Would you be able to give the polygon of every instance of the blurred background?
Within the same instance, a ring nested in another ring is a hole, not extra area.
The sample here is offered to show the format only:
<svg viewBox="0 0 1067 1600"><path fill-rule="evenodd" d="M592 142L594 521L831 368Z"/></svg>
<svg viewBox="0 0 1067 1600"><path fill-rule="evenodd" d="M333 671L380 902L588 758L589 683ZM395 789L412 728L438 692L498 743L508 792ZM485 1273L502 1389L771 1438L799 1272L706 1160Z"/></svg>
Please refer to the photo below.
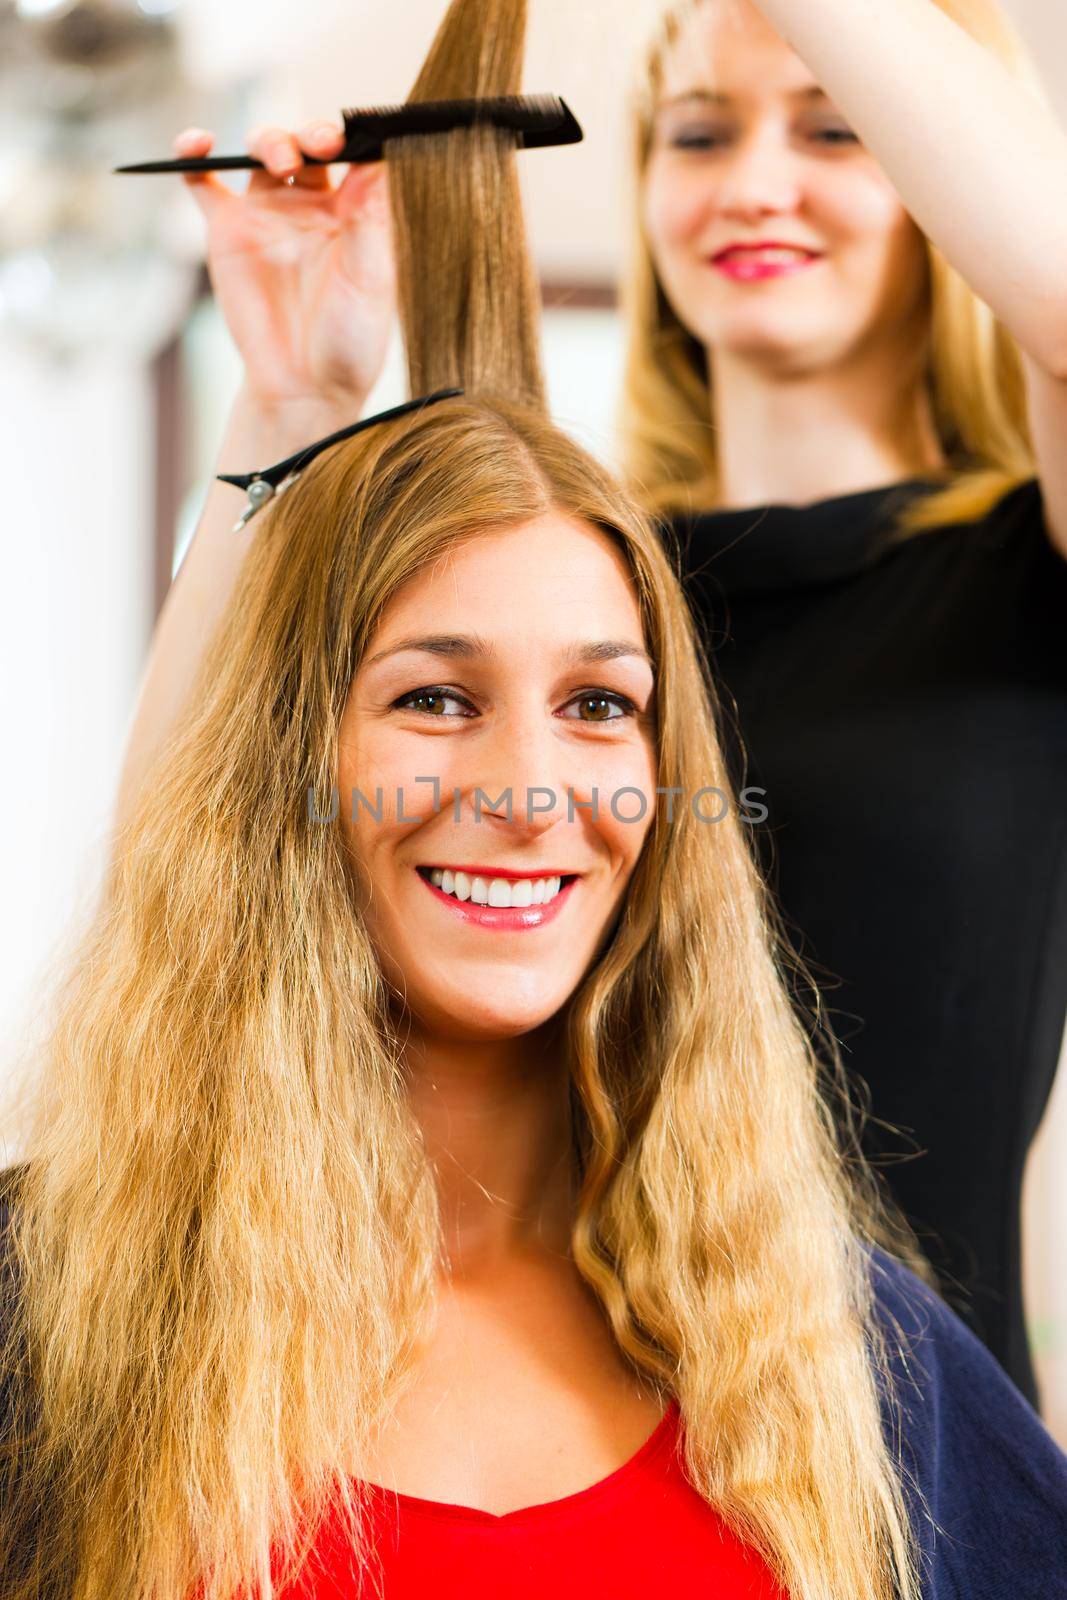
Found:
<svg viewBox="0 0 1067 1600"><path fill-rule="evenodd" d="M1 591L6 773L2 803L4 917L0 923L0 1085L39 1030L43 982L98 883L123 748L154 619L202 505L239 373L235 350L213 307L202 263L203 221L178 176L112 176L115 164L171 155L173 135L190 124L214 129L216 152L240 151L248 128L262 120L294 126L345 107L403 101L446 0L254 0L0 0L0 461L9 506ZM553 412L590 447L610 461L621 352L613 300L628 224L625 98L637 49L657 11L656 0L576 5L573 0L532 0L526 89L563 93L586 130L580 147L532 152L520 165L546 302L546 355ZM1026 1175L1026 1203L1045 1224L1028 1230L1027 1303L1048 1425L1067 1443L1067 1072L1062 1071ZM1067 7L1062 0L1004 0L1032 49L1054 104L1067 123ZM372 411L405 398L398 344L368 405Z"/></svg>

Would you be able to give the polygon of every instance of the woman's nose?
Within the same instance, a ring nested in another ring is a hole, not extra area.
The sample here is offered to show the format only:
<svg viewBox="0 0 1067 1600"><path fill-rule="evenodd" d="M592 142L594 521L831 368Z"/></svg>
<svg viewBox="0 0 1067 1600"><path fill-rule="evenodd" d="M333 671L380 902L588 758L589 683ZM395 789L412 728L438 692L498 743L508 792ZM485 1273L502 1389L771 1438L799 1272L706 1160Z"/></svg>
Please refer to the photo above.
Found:
<svg viewBox="0 0 1067 1600"><path fill-rule="evenodd" d="M502 718L496 730L475 748L461 778L465 802L477 816L506 822L535 833L543 832L560 820L585 814L576 803L587 798L580 748L561 737L552 717L542 709L516 712Z"/></svg>
<svg viewBox="0 0 1067 1600"><path fill-rule="evenodd" d="M799 159L775 132L767 130L750 134L734 147L720 169L717 197L720 213L748 217L796 210L803 194Z"/></svg>

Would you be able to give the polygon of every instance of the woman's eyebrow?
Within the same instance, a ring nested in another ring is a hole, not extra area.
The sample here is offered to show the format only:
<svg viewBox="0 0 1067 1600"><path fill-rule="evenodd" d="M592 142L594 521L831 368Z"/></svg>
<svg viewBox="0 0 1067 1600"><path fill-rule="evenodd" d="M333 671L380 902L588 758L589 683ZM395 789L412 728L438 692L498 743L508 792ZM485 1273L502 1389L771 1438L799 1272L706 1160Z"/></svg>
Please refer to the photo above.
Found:
<svg viewBox="0 0 1067 1600"><path fill-rule="evenodd" d="M365 664L369 667L388 657L403 651L416 651L450 659L491 658L495 653L492 643L482 637L445 634L433 634L406 638L369 658ZM605 639L572 644L560 654L566 664L590 664L628 657L637 657L653 667L652 659L642 645L634 641Z"/></svg>
<svg viewBox="0 0 1067 1600"><path fill-rule="evenodd" d="M735 97L723 92L704 87L695 87L675 95L661 99L657 103L656 109L660 110L688 102L697 101L716 106L728 106L735 103ZM826 92L816 84L787 92L786 98L804 102L829 99Z"/></svg>

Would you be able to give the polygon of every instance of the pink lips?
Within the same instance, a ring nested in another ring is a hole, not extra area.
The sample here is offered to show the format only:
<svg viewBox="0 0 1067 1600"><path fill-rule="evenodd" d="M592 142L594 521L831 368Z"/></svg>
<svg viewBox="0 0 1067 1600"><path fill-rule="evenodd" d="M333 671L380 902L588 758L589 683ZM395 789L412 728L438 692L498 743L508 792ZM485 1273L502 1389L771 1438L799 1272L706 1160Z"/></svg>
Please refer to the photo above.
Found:
<svg viewBox="0 0 1067 1600"><path fill-rule="evenodd" d="M524 907L492 907L458 900L454 895L448 894L417 874L428 890L457 916L472 924L503 931L531 929L544 925L556 917L578 881L577 877L571 878L547 904Z"/></svg>
<svg viewBox="0 0 1067 1600"><path fill-rule="evenodd" d="M792 275L812 266L822 259L818 254L797 254L793 259L785 261L775 261L767 259L765 253L784 246L775 247L768 242L761 247L737 248L720 254L712 260L712 265L725 275L737 281L757 281L768 278Z"/></svg>

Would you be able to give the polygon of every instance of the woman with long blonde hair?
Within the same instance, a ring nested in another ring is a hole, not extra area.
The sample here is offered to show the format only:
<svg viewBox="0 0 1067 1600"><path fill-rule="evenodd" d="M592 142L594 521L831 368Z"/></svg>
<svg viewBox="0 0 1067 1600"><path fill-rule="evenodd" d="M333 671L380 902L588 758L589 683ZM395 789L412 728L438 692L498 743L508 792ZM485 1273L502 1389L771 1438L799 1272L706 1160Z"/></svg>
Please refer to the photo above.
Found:
<svg viewBox="0 0 1067 1600"><path fill-rule="evenodd" d="M512 141L482 129L391 144L386 153L414 407L357 425L340 414L346 351L327 336L360 259L368 297L389 290L366 181L256 177L243 197L210 191L212 265L257 332L236 424L269 455L310 452L299 476L236 534L242 554L187 682L147 678L165 728L127 762L111 863L22 1112L26 1159L3 1174L3 1403L0 1409L0 1592L5 1600L206 1600L356 1597L708 1594L799 1600L947 1600L958 1593L1053 1594L1067 1562L1067 1461L995 1362L922 1279L923 1262L851 1142L831 1044L794 1009L786 980L793 956L756 871L718 745L712 694L687 605L654 526L609 476L544 415L532 269L522 235ZM524 21L519 0L454 0L414 92L430 99L515 93ZM234 513L216 490L168 617L193 635L211 540ZM322 439L292 437L316 404ZM267 360L269 329L292 359Z"/></svg>
<svg viewBox="0 0 1067 1600"><path fill-rule="evenodd" d="M1067 141L1018 38L995 0L688 0L667 10L643 60L633 101L635 224L624 302L628 340L622 418L627 477L641 501L672 521L725 717L730 773L761 793L766 819L752 830L761 861L869 1109L863 1141L938 1271L941 1288L1035 1405L1039 1401L1024 1312L1021 1195L1026 1159L1051 1092L1067 1019Z"/></svg>

